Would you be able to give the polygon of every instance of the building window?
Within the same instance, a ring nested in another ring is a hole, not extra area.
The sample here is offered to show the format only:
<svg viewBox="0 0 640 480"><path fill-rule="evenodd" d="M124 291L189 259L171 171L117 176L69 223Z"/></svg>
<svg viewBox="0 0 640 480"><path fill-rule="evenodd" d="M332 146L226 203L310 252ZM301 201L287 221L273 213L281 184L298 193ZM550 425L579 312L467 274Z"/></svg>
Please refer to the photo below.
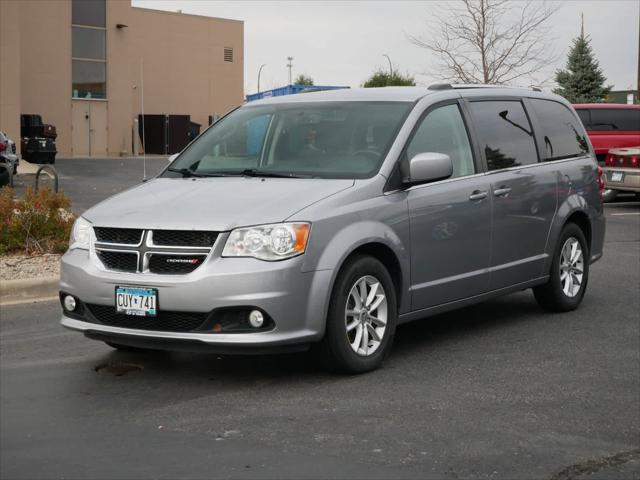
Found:
<svg viewBox="0 0 640 480"><path fill-rule="evenodd" d="M81 25L99 27L106 27L106 9L105 0L73 0L72 7L72 23L75 25Z"/></svg>
<svg viewBox="0 0 640 480"><path fill-rule="evenodd" d="M233 62L233 49L228 47L225 47L224 50L224 61L227 62Z"/></svg>
<svg viewBox="0 0 640 480"><path fill-rule="evenodd" d="M73 0L72 5L72 94L73 98L81 98L106 99L106 5L105 0Z"/></svg>

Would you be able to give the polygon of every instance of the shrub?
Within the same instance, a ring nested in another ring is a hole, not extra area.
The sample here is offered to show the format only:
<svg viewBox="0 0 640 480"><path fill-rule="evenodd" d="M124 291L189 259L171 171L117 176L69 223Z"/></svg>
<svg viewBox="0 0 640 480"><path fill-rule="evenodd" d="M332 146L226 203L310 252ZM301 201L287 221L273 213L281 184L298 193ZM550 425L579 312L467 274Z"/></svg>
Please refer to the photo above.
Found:
<svg viewBox="0 0 640 480"><path fill-rule="evenodd" d="M0 254L15 252L21 252L27 254L58 253L64 252L68 246L68 241L75 217L69 209L71 203L68 197L63 193L56 193L48 188L43 188L37 191L30 187L26 189L24 198L17 198L14 189L5 187L0 190Z"/></svg>

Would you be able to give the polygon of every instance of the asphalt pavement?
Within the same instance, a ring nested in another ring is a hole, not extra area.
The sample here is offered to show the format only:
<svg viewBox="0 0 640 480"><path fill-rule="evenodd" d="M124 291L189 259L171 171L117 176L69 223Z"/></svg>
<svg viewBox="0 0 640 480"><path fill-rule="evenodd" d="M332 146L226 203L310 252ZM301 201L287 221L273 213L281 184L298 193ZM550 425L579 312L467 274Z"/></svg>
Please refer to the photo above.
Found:
<svg viewBox="0 0 640 480"><path fill-rule="evenodd" d="M60 309L55 301L0 307L0 478L320 478L639 479L640 470L640 203L607 205L607 234L604 258L592 266L588 291L579 310L564 314L547 314L538 309L530 290L399 327L392 353L381 370L358 376L342 376L326 373L304 354L251 357L221 357L213 355L151 352L142 354L121 353L59 326Z"/></svg>
<svg viewBox="0 0 640 480"><path fill-rule="evenodd" d="M72 202L72 208L76 214L80 214L93 205L121 191L141 183L145 177L150 178L158 174L168 164L167 157L150 156L145 159L141 158L120 158L116 157L105 159L73 158L58 159L53 166L58 173L59 189L68 195ZM29 185L33 186L35 182L35 174L20 174L14 178L14 185L18 192L22 192ZM43 174L40 181L40 185L52 188L54 184L53 179ZM34 167L23 160L20 167Z"/></svg>

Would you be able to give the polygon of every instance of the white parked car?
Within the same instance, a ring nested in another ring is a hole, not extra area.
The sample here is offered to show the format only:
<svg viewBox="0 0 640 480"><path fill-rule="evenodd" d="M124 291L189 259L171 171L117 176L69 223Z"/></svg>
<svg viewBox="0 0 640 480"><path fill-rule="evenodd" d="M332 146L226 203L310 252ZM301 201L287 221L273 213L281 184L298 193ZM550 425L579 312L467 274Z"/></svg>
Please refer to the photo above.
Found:
<svg viewBox="0 0 640 480"><path fill-rule="evenodd" d="M16 151L16 145L4 132L0 131L0 187L10 183L11 176L16 175L19 161Z"/></svg>

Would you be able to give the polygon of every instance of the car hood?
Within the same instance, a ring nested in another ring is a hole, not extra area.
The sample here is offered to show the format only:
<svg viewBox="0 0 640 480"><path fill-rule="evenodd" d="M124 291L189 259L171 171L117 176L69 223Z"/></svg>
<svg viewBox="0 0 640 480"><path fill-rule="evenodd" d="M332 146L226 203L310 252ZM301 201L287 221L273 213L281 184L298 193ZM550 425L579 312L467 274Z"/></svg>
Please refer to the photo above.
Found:
<svg viewBox="0 0 640 480"><path fill-rule="evenodd" d="M281 222L302 209L325 198L354 185L354 179L291 179L248 177L217 177L213 178L157 178L116 195L96 205L84 213L83 217L98 226L127 228L172 229L227 231L239 226Z"/></svg>

